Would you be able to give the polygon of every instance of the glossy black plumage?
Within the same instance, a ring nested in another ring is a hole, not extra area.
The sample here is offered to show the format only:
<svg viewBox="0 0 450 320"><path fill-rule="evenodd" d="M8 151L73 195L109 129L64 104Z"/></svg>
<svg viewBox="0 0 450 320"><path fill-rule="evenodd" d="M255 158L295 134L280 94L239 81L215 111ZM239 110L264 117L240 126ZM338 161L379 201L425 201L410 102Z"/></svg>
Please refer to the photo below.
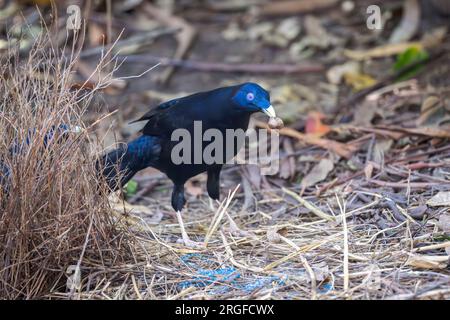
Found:
<svg viewBox="0 0 450 320"><path fill-rule="evenodd" d="M61 143L67 140L70 132L78 132L81 130L79 127L75 127L71 128L68 124L61 124L58 126L52 126L46 133L41 140L44 148L48 147L54 143ZM34 130L29 130L27 136L22 141L16 138L12 144L9 149L9 153L12 158L22 153L25 153L29 147L31 142L35 143L39 142L39 139L35 139L38 134L36 129L32 129ZM11 175L11 170L8 165L4 161L4 159L0 159L0 187L4 189L4 193L8 193Z"/></svg>
<svg viewBox="0 0 450 320"><path fill-rule="evenodd" d="M172 160L172 150L179 141L172 141L171 137L174 130L182 128L187 130L194 136L194 121L201 121L202 133L211 128L218 129L224 136L227 129L239 129L246 130L252 113L265 110L271 108L269 94L258 85L251 83L246 83L240 85L220 88L210 91L195 94L163 103L148 112L134 122L147 121L139 138L105 155L100 163L104 166L103 173L112 189L116 189L129 181L134 174L146 167L151 166L165 173L174 184L172 196L172 207L179 212L185 204L184 191L184 184L190 178L202 172L207 172L207 190L210 197L218 200L220 192L219 183L220 173L223 164L228 158L221 162L210 164L204 162L184 164L175 164ZM233 152L232 156L236 155L239 146ZM207 143L201 145L202 152ZM118 181L119 172L122 178Z"/></svg>

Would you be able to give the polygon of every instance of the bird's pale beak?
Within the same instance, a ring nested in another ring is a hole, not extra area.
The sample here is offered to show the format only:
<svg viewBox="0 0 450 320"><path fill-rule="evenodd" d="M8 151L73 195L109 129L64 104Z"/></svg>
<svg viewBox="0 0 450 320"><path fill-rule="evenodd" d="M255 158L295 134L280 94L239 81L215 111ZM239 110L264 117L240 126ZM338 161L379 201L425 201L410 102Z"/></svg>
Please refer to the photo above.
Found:
<svg viewBox="0 0 450 320"><path fill-rule="evenodd" d="M268 108L263 108L262 111L263 112L267 115L272 118L275 117L276 117L275 109L270 105Z"/></svg>
<svg viewBox="0 0 450 320"><path fill-rule="evenodd" d="M75 127L71 127L71 129L69 131L73 133L80 133L82 130L83 129L79 126L73 126Z"/></svg>

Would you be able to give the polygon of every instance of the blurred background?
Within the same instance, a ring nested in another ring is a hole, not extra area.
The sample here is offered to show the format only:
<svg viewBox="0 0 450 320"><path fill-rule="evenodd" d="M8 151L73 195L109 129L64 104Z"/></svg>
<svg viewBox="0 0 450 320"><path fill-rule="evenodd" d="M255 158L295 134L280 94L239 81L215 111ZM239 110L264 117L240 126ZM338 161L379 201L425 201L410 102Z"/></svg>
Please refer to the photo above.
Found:
<svg viewBox="0 0 450 320"><path fill-rule="evenodd" d="M64 1L0 1L0 17L1 25L0 52L8 48L8 40L21 40L19 49L24 56L31 46L33 35L50 26L55 27L54 40L61 47L72 41L80 58L76 63L73 84L74 88L89 90L110 71L114 72L115 79L98 95L86 117L91 123L107 112L118 111L98 125L96 131L103 139L104 148L118 141L126 141L136 135L142 124L127 125L130 121L160 102L195 92L252 80L270 90L272 103L289 129L281 132L282 159L280 172L269 182L254 169L242 169L254 187L292 185L301 188L303 192L316 192L318 183L342 177L340 173L366 168L368 161L384 164L386 154L403 152L404 142L421 145L425 142L442 143L434 137L447 138L449 72L448 55L449 40L448 33L450 6L447 1L400 0L396 1L285 0L275 1L259 0L187 1L163 0L157 1L137 0L115 1L108 0ZM96 67L101 56L117 59L97 74ZM191 193L197 195L202 192L194 188ZM41 15L48 26L41 25Z"/></svg>
<svg viewBox="0 0 450 320"><path fill-rule="evenodd" d="M450 183L450 55L450 0L395 0L391 1L359 0L201 0L123 0L50 1L46 0L0 0L0 56L16 49L26 59L35 37L48 27L54 44L62 55L70 55L72 50L77 56L71 81L71 90L90 91L113 74L114 79L106 81L84 115L87 124L95 123L94 132L100 138L104 148L135 138L143 123L127 124L163 101L197 92L248 81L256 82L270 91L272 104L286 125L280 132L280 171L274 176L263 176L257 167L249 165L226 167L222 174L222 197L241 184L228 211L241 228L250 232L239 246L233 239L235 258L251 267L245 268L239 281L248 282L249 287L234 290L245 297L314 298L317 294L331 298L345 298L349 283L348 270L341 269L342 236L340 196L345 200L349 226L350 266L353 298L419 297L449 298L448 276ZM150 168L138 174L126 188L126 211L139 215L153 227L159 238L173 244L178 236L170 203L171 183L155 170ZM199 175L187 183L188 209L188 233L203 237L210 222L216 217L214 205L208 199L205 188L206 175ZM179 271L192 263L175 259L167 264L173 269L156 269L164 297L178 297ZM269 266L281 274L293 276L289 281L275 284L270 276L258 288L253 264L265 269ZM216 234L212 245L220 254L210 254L215 269L231 255L225 237ZM375 265L382 278L380 288L365 287ZM267 120L264 115L256 115L251 127L264 127ZM288 261L300 252L302 247L307 260ZM125 206L121 201L111 204L121 215ZM305 278L305 270L312 269L316 277ZM304 203L314 203L317 209L305 208ZM173 285L167 294L167 278ZM185 293L187 297L204 297L196 294ZM103 57L101 72L96 68ZM255 294L264 287L264 296ZM192 278L190 274L183 274L184 280Z"/></svg>

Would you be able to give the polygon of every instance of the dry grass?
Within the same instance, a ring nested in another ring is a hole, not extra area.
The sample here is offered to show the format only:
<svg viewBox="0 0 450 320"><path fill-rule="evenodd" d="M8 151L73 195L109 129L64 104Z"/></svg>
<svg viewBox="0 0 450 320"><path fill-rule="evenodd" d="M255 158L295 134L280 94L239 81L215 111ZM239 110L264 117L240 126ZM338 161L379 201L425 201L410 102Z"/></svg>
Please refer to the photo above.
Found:
<svg viewBox="0 0 450 320"><path fill-rule="evenodd" d="M204 250L190 250L176 243L180 231L175 218L168 218L171 208L167 180L158 180L165 191L154 192L151 198L141 199L151 213L139 214L139 206L123 206L127 211L116 205L113 211L105 192L99 190L93 167L95 153L100 152L85 130L79 135L70 134L44 144L46 133L61 124L77 125L87 129L82 119L96 90L108 84L107 78L90 92L71 90L71 71L77 59L64 60L51 46L47 37L42 37L24 60L11 51L8 59L1 62L0 159L10 170L7 192L3 186L0 192L0 298L157 299L337 299L429 298L440 299L450 297L448 258L444 250L449 244L437 227L438 215L417 221L407 217L402 223L388 209L382 209L389 226L383 227L371 218L371 210L378 205L380 194L372 190L368 204L355 206L353 200L361 193L367 196L368 190L345 188L331 190L320 198L296 196L299 190L252 190L252 197L239 190L219 204L210 205L206 197L190 202L184 214L189 234L199 242L207 239L208 245ZM243 232L232 231L230 217ZM167 213L162 220L154 217L162 212ZM16 152L11 152L11 146L20 145ZM227 183L233 177L228 170Z"/></svg>
<svg viewBox="0 0 450 320"><path fill-rule="evenodd" d="M255 200L253 209L241 210L245 194L238 191L230 201L225 214L221 209L228 203L227 199L211 208L206 196L190 203L184 214L188 232L196 241L204 241L210 234L207 248L203 250L190 250L175 242L181 234L175 218L156 222L153 216L139 214L139 205L134 208L128 221L136 233L147 245L142 247L141 255L147 262L128 266L129 278L120 286L103 287L81 293L83 298L174 299L448 299L450 295L448 257L443 250L450 243L442 239L443 234L437 227L435 218L415 222L407 220L392 227L382 228L366 216L379 203L376 199L364 206L351 205L359 191L343 192L319 199L308 198L332 217L332 221L322 219L280 189L254 191ZM145 205L156 215L162 211L170 212L169 193L158 191L150 198L144 198ZM230 215L243 232L234 232L226 215ZM274 212L270 205L284 203L282 212ZM212 227L219 217L218 230ZM348 218L345 224L342 219L344 215ZM386 211L387 217L391 217L391 213Z"/></svg>
<svg viewBox="0 0 450 320"><path fill-rule="evenodd" d="M98 83L98 87L91 91L71 90L73 67L76 62L74 50L71 58L62 57L60 49L54 47L47 32L42 32L35 40L33 47L26 56L20 56L16 46L11 46L8 53L4 55L0 65L1 86L0 127L0 160L3 165L3 185L0 190L0 298L39 298L54 292L68 292L70 297L92 271L104 276L109 266L132 261L133 245L133 236L122 228L117 228L117 223L112 217L106 193L99 188L93 167L95 144L88 137L85 130L77 134L55 129L62 125L86 127L82 119L95 93L108 79ZM84 268L85 260L96 261L98 268L88 270ZM108 62L100 61L99 69Z"/></svg>

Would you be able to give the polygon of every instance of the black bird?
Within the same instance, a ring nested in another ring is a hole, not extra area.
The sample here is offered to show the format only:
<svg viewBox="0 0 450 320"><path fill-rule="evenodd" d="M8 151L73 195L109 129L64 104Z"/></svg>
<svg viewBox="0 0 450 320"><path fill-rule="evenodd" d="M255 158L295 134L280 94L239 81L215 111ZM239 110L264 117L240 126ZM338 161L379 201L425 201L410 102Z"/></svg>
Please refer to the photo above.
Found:
<svg viewBox="0 0 450 320"><path fill-rule="evenodd" d="M260 111L271 117L275 117L275 111L271 105L269 93L257 84L253 83L244 83L239 85L219 88L214 90L198 93L166 102L159 105L145 114L140 118L132 122L147 121L142 130L142 135L136 139L104 155L97 164L97 168L102 173L111 189L115 190L123 186L139 171L148 167L153 167L165 173L174 184L171 201L172 206L177 213L177 217L181 228L183 241L187 245L194 245L185 231L180 212L185 204L184 185L188 179L202 172L207 172L207 190L210 197L214 199L219 199L220 190L219 179L222 165L236 155L239 150L239 145L229 152L224 144L223 156L216 162L207 161L201 157L200 161L195 162L195 158L200 151L202 154L209 142L195 140L191 139L190 144L193 151L190 156L183 151L182 158L192 160L181 163L174 161L173 152L180 141L173 141L172 134L178 129L184 129L191 137L196 135L194 122L200 121L202 135L209 129L217 129L225 138L227 129L238 129L247 130L250 118L253 113Z"/></svg>
<svg viewBox="0 0 450 320"><path fill-rule="evenodd" d="M61 124L57 126L53 125L44 135L42 141L44 148L45 148L52 143L61 143L67 140L70 133L79 133L81 130L81 128L77 126L70 126L66 124ZM9 149L10 156L13 157L25 152L30 145L33 140L33 136L37 134L36 129L30 129L27 135L23 141L19 141L19 139L15 139L12 145ZM0 158L0 186L4 191L5 194L7 194L9 190L10 179L11 175L11 170L4 160Z"/></svg>

